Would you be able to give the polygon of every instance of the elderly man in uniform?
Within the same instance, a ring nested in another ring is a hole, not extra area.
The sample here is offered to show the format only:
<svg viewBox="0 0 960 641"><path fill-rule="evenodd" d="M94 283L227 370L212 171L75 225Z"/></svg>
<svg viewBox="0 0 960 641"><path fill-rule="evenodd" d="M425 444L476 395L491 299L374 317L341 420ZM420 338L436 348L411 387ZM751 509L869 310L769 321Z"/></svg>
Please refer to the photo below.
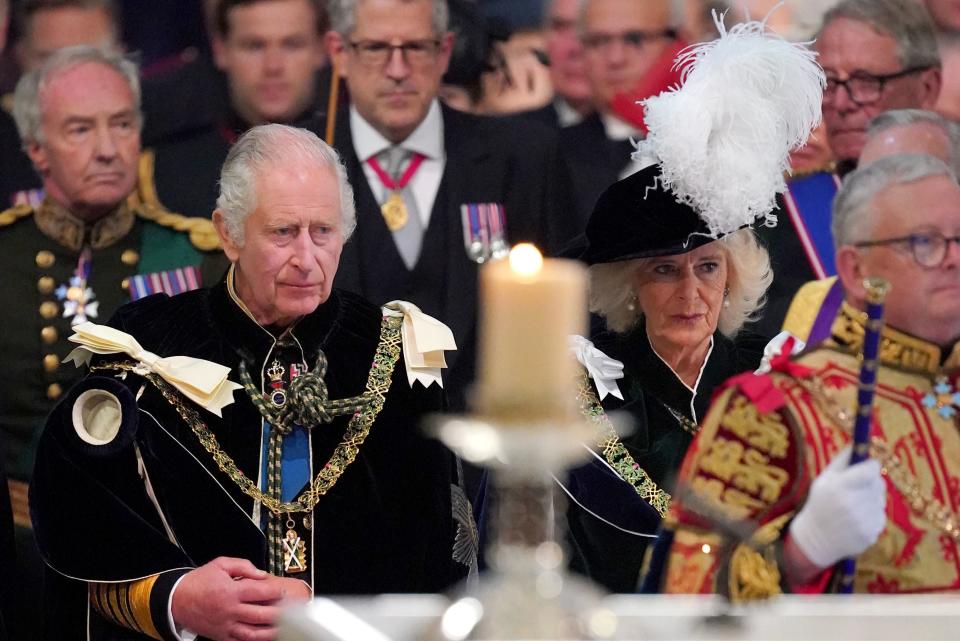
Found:
<svg viewBox="0 0 960 641"><path fill-rule="evenodd" d="M160 210L137 187L140 142L139 84L136 67L117 55L85 45L61 50L20 80L15 96L14 112L22 142L43 182L43 198L34 206L22 204L0 213L2 292L7 303L0 310L0 320L5 328L0 344L8 364L0 375L0 427L7 442L8 473L17 478L27 478L32 462L28 445L55 401L79 377L59 363L69 350L66 340L72 324L106 317L126 301L157 291L176 292L198 287L203 277L218 278L225 267L215 230L209 220L189 219Z"/></svg>
<svg viewBox="0 0 960 641"><path fill-rule="evenodd" d="M86 44L120 51L118 18L115 4L110 0L28 0L16 4L13 14L18 36L13 49L20 73L28 73L38 68L52 53L61 48ZM29 159L21 148L21 142L11 115L13 104L13 91L0 96L0 210L24 202L38 202L37 195L42 185Z"/></svg>
<svg viewBox="0 0 960 641"><path fill-rule="evenodd" d="M865 142L869 122L883 111L908 108L932 109L936 102L941 82L941 65L933 22L922 4L913 0L844 0L826 13L814 46L827 76L827 86L823 96L823 115L828 143L837 162L836 172L831 168L792 180L783 200L784 213L778 226L760 229L761 238L770 250L775 276L764 317L757 327L759 332L772 335L777 332L795 293L806 281L836 275L830 224L830 207L839 185L840 177L854 168Z"/></svg>
<svg viewBox="0 0 960 641"><path fill-rule="evenodd" d="M41 442L31 499L39 545L52 570L58 618L46 635L52 639L88 638L109 639L169 638L189 631L211 639L274 638L278 607L284 599L304 599L311 593L438 592L465 575L475 562L476 529L457 478L454 456L419 432L419 418L442 409L442 350L455 348L449 329L407 303L395 302L381 308L332 287L342 248L355 226L352 192L337 154L310 132L281 125L256 126L239 139L224 164L214 221L232 267L220 285L176 297L156 296L123 307L107 326L78 325L78 341L99 354L90 373L51 415Z"/></svg>
<svg viewBox="0 0 960 641"><path fill-rule="evenodd" d="M824 325L826 337L792 362L786 354L773 358L771 374L733 378L718 396L681 469L680 480L703 500L674 502L649 581L668 592L722 591L739 601L766 596L782 591L821 592L837 588L838 561L858 556L853 590L876 593L960 590L960 522L955 508L960 502L960 432L957 428L960 340L960 187L951 167L929 155L893 155L873 162L848 176L835 202L833 228L837 245L836 260L845 300L835 317L810 317L805 299L822 296L820 283L800 291L788 317L788 326ZM883 278L890 286L880 344L868 461L851 466L851 440L866 323L868 277ZM744 520L752 527L752 548L727 539L707 525L714 511L729 519Z"/></svg>

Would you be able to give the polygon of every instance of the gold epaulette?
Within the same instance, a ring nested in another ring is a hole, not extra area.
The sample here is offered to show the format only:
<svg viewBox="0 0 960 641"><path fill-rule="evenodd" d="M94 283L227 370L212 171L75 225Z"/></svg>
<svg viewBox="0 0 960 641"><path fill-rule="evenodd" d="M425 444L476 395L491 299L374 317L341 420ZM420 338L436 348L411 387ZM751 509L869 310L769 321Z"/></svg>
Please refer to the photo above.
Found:
<svg viewBox="0 0 960 641"><path fill-rule="evenodd" d="M33 208L27 204L19 204L0 212L0 227L8 226L20 219L32 215L34 212Z"/></svg>
<svg viewBox="0 0 960 641"><path fill-rule="evenodd" d="M146 149L141 152L138 163L138 179L136 189L137 203L146 203L165 210L158 197L154 178L155 168L155 155L152 150Z"/></svg>
<svg viewBox="0 0 960 641"><path fill-rule="evenodd" d="M161 207L149 203L141 202L136 209L136 214L140 217L176 231L188 233L190 241L199 251L217 251L221 249L221 243L215 227L210 220L197 217L189 217L167 211Z"/></svg>
<svg viewBox="0 0 960 641"><path fill-rule="evenodd" d="M789 332L798 338L806 342L828 293L838 278L834 276L805 283L797 292L793 298L782 326L782 330Z"/></svg>
<svg viewBox="0 0 960 641"><path fill-rule="evenodd" d="M219 237L213 224L209 219L185 216L168 211L159 200L154 180L155 156L153 150L144 150L140 156L138 166L138 179L135 199L131 199L131 204L138 215L145 219L175 230L189 233L190 242L200 251L218 251L222 249Z"/></svg>

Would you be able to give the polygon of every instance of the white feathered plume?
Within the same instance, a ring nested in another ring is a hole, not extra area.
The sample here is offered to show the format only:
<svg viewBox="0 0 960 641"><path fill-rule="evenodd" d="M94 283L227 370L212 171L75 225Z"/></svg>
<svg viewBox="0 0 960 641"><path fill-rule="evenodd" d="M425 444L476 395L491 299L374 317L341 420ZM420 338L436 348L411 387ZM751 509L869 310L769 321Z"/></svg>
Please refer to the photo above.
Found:
<svg viewBox="0 0 960 641"><path fill-rule="evenodd" d="M821 99L826 77L806 43L790 43L767 29L765 22L749 21L725 30L721 14L712 14L721 36L717 40L688 47L676 60L675 67L684 69L682 86L643 101L649 135L637 145L634 159L655 157L661 165L663 186L672 191L679 201L691 206L705 219L713 236L729 233L762 217L773 225L776 194L787 190L783 174L789 170L789 151L802 145L821 120Z"/></svg>

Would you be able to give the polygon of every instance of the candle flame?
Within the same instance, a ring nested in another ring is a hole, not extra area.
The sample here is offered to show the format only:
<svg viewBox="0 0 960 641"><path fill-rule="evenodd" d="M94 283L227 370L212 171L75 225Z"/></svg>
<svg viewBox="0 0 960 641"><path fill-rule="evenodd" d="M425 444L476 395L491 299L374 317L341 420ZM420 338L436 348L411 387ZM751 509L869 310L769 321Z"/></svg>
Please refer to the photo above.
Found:
<svg viewBox="0 0 960 641"><path fill-rule="evenodd" d="M523 276L532 276L538 273L542 267L543 261L542 255L534 245L529 243L521 243L512 248L509 255L509 263L512 271Z"/></svg>

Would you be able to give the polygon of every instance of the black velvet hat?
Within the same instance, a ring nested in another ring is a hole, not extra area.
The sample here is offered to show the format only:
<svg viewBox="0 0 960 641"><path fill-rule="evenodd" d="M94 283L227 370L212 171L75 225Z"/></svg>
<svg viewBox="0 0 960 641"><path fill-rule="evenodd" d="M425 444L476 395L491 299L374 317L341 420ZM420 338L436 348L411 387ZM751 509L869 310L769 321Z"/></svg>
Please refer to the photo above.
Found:
<svg viewBox="0 0 960 641"><path fill-rule="evenodd" d="M679 202L673 193L663 187L660 180L660 166L655 164L613 184L598 199L586 228L587 247L580 258L589 265L594 264L685 253L717 239L711 235L706 222L688 205Z"/></svg>

